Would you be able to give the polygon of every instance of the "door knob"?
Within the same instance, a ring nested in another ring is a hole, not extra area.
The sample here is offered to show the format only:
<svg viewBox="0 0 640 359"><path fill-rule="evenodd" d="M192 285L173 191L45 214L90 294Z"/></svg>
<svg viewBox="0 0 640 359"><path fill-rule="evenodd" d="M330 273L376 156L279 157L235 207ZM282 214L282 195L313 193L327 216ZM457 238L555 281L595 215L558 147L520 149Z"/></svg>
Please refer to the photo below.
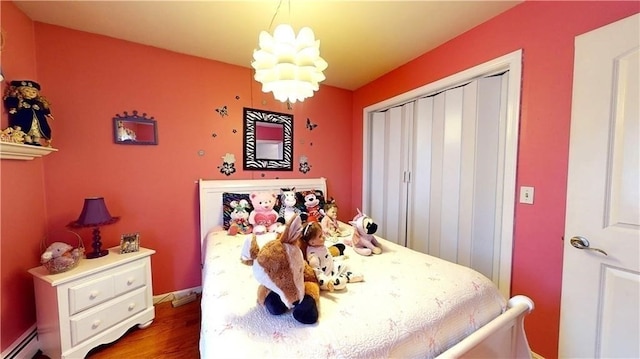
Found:
<svg viewBox="0 0 640 359"><path fill-rule="evenodd" d="M579 236L575 236L570 239L570 244L574 247L579 249L583 249L595 251L603 254L608 257L608 254L603 250L596 248L590 248L590 246L589 242L585 237Z"/></svg>

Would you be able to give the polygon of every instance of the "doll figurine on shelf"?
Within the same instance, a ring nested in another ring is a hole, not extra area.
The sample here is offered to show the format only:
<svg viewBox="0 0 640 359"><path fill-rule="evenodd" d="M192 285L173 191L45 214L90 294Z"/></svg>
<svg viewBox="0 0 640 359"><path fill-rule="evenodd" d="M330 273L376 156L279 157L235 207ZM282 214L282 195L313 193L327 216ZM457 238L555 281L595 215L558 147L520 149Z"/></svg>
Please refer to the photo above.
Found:
<svg viewBox="0 0 640 359"><path fill-rule="evenodd" d="M337 218L338 212L338 207L334 199L332 197L325 205L323 210L324 216L320 223L323 230L325 236L334 242L338 240L336 237L340 237L342 235Z"/></svg>
<svg viewBox="0 0 640 359"><path fill-rule="evenodd" d="M53 120L53 116L51 115L48 101L39 94L40 86L37 82L28 80L23 80L19 81L11 81L4 99L4 104L8 112L10 127L19 126L26 133L25 138L25 144L33 145L42 146L41 140L44 139L46 146L51 146L51 129L47 121L49 119Z"/></svg>
<svg viewBox="0 0 640 359"><path fill-rule="evenodd" d="M343 257L338 257L334 258L324 243L324 237L321 225L317 222L312 221L303 225L301 238L306 247L305 252L307 261L314 271L316 275L320 289L330 291L344 289L347 283L360 282L364 280L362 275L347 271L346 264Z"/></svg>

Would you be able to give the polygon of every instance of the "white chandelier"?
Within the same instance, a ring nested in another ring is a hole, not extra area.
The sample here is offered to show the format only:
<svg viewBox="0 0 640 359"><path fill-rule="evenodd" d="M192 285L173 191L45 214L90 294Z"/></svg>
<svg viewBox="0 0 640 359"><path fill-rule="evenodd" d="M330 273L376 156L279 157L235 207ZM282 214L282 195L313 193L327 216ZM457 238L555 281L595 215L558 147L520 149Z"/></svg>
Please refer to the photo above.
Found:
<svg viewBox="0 0 640 359"><path fill-rule="evenodd" d="M254 78L261 83L263 92L273 92L274 97L279 101L294 103L313 96L314 91L318 91L320 82L326 79L323 72L328 66L327 62L320 57L319 48L320 44L319 40L315 40L315 36L312 30L307 27L302 28L296 38L294 31L290 25L282 24L276 27L273 37L267 31L262 31L259 36L259 50L254 50L252 66L256 71Z"/></svg>

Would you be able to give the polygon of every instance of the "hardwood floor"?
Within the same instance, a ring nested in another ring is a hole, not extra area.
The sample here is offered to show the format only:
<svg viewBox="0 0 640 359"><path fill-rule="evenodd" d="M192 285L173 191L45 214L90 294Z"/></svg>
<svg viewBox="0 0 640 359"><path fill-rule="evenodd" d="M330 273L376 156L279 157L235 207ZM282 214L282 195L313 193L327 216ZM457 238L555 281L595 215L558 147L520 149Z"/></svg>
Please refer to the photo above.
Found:
<svg viewBox="0 0 640 359"><path fill-rule="evenodd" d="M175 308L171 306L171 302L166 302L155 305L155 318L152 324L146 329L139 329L135 326L119 339L113 343L102 345L90 351L86 358L92 359L135 358L150 358L184 359L199 358L199 336L201 315L200 304L200 296L198 300ZM49 357L40 354L33 359L44 359Z"/></svg>

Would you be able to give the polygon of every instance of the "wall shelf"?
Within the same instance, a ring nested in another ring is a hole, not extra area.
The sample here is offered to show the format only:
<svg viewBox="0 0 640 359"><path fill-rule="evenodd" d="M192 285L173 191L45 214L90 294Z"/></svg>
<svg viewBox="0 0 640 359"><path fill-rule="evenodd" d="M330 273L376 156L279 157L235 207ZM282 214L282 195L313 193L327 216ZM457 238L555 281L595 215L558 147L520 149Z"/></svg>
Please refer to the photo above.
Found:
<svg viewBox="0 0 640 359"><path fill-rule="evenodd" d="M38 157L42 157L59 150L51 147L36 146L6 142L0 142L0 159L21 160L31 160Z"/></svg>

